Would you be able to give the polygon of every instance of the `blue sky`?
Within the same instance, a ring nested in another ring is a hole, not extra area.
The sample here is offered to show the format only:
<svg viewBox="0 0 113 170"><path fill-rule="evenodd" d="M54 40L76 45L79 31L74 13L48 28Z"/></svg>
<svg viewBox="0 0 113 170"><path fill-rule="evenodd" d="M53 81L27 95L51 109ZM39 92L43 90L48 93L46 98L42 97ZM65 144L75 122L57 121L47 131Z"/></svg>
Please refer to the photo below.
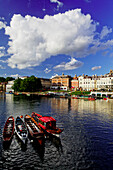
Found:
<svg viewBox="0 0 113 170"><path fill-rule="evenodd" d="M0 0L0 76L6 77L11 76L15 77L18 76L29 76L34 75L38 77L49 78L57 74L60 75L63 73L73 76L77 74L78 76L84 74L88 75L92 75L96 74L99 75L107 73L113 68L113 1L111 0L44 0Z"/></svg>

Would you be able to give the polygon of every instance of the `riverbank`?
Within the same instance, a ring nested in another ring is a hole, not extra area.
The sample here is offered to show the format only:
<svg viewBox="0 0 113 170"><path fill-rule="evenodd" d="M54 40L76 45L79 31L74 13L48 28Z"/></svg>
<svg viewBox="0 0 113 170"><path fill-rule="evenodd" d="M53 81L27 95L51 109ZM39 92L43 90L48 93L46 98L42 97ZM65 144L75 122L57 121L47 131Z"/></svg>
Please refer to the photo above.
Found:
<svg viewBox="0 0 113 170"><path fill-rule="evenodd" d="M80 96L83 95L89 95L90 93L90 91L73 91L75 92L71 91L62 91L58 90L60 91L46 91L32 92L14 92L15 95L24 94L28 95L27 94L41 95L54 94L58 93L56 94L60 93L59 94L61 93L63 94L76 95Z"/></svg>

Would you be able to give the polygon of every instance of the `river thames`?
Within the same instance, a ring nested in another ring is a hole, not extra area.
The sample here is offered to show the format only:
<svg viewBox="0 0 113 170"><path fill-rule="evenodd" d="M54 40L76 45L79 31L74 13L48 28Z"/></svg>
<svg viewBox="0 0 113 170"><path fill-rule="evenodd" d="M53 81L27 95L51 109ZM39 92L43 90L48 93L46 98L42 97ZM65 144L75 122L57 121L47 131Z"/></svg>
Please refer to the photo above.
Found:
<svg viewBox="0 0 113 170"><path fill-rule="evenodd" d="M109 101L102 100L89 101L81 99L51 98L42 97L34 96L27 96L21 95L16 96L12 94L0 94L0 157L0 170L8 170L47 170L51 169L56 170L77 170L81 169L96 170L113 170L113 100ZM2 133L5 122L10 115L14 116L14 118L21 115L25 116L27 114L31 115L32 112L36 112L43 115L47 115L51 116L55 118L57 122L57 126L64 130L59 138L45 139L45 145L41 150L28 139L26 146L23 147L22 143L18 139L14 134L11 144L6 148L3 147L2 138Z"/></svg>

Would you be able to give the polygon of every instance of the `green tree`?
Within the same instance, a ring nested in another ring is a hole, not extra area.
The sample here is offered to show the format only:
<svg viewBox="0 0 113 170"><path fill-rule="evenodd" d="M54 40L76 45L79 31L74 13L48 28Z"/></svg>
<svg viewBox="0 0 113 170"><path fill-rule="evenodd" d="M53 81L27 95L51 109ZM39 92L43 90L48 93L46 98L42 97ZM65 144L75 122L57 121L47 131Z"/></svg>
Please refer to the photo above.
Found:
<svg viewBox="0 0 113 170"><path fill-rule="evenodd" d="M32 92L37 91L42 87L41 84L41 83L40 79L35 77L36 76L31 75L33 76L29 77L29 84L30 82L29 86L30 84L30 89Z"/></svg>
<svg viewBox="0 0 113 170"><path fill-rule="evenodd" d="M16 80L12 77L8 77L5 79L5 83L6 82L14 80Z"/></svg>
<svg viewBox="0 0 113 170"><path fill-rule="evenodd" d="M0 82L5 82L6 79L4 77L0 77Z"/></svg>
<svg viewBox="0 0 113 170"><path fill-rule="evenodd" d="M39 78L36 78L36 77L32 75L31 77L27 78L23 79L25 80L19 79L19 78L14 81L14 83L13 87L14 91L29 92L34 92L40 90L42 86L41 87L41 82Z"/></svg>
<svg viewBox="0 0 113 170"><path fill-rule="evenodd" d="M15 90L13 91L20 91L20 86L22 79L19 78L15 80L14 83L13 87L11 87Z"/></svg>

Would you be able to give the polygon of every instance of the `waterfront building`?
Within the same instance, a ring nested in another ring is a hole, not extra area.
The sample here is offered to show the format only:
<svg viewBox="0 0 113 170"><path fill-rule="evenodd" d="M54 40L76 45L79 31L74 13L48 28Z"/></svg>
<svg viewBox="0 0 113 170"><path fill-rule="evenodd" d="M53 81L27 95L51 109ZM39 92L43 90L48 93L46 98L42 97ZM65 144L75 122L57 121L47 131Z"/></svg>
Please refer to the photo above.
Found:
<svg viewBox="0 0 113 170"><path fill-rule="evenodd" d="M83 75L84 76L80 76L78 77L79 83L79 88L82 88L80 89L87 91L95 89L94 88L94 84L95 86L94 81L94 79L92 82L92 77L91 76Z"/></svg>
<svg viewBox="0 0 113 170"><path fill-rule="evenodd" d="M41 82L42 88L43 89L50 89L51 85L51 79L41 78L39 78Z"/></svg>
<svg viewBox="0 0 113 170"><path fill-rule="evenodd" d="M13 91L12 87L14 83L14 80L10 81L9 80L6 86L6 92L14 92L14 89Z"/></svg>
<svg viewBox="0 0 113 170"><path fill-rule="evenodd" d="M113 76L106 77L102 77L102 76L98 78L97 81L97 88L98 90L103 89L107 90L108 89L113 89Z"/></svg>
<svg viewBox="0 0 113 170"><path fill-rule="evenodd" d="M62 74L61 76L57 75L55 77L51 78L51 89L60 89L67 90L71 87L71 83L72 77L71 76Z"/></svg>
<svg viewBox="0 0 113 170"><path fill-rule="evenodd" d="M99 76L95 75L91 76L86 75L82 74L84 75L78 77L79 84L79 88L82 88L80 89L88 91L91 90L113 90L113 71L111 70L110 69L110 73L108 73L103 76L104 75Z"/></svg>
<svg viewBox="0 0 113 170"><path fill-rule="evenodd" d="M29 78L29 76L22 76L20 77L20 76L16 78L18 79L19 78L23 80L27 78Z"/></svg>
<svg viewBox="0 0 113 170"><path fill-rule="evenodd" d="M73 79L71 81L71 89L76 91L77 90L79 89L79 82L76 74L74 78L73 76Z"/></svg>

